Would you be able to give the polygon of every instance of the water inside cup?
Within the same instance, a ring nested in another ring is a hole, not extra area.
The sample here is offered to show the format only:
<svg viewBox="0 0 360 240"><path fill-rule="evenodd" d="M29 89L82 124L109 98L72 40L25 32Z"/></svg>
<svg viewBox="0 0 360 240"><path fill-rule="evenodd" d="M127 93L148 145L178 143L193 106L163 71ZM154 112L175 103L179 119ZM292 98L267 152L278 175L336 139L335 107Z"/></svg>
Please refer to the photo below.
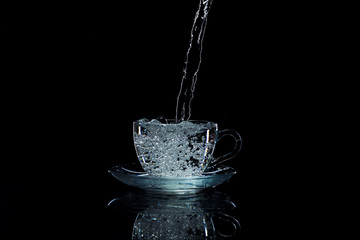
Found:
<svg viewBox="0 0 360 240"><path fill-rule="evenodd" d="M206 122L198 122L184 121L180 123L176 123L164 124L157 120L151 120L143 119L138 121L136 126L134 126L134 142L140 162L145 171L151 175L155 175L171 177L175 176L178 177L197 176L202 174L211 160L215 145L215 141L217 130L217 124Z"/></svg>

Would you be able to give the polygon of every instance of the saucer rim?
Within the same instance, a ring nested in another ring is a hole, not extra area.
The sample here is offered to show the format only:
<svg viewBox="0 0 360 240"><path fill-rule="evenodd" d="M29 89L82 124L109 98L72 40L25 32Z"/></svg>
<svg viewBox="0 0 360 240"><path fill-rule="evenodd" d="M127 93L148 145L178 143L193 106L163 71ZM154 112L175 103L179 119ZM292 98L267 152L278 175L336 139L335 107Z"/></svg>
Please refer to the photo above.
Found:
<svg viewBox="0 0 360 240"><path fill-rule="evenodd" d="M174 181L182 180L186 180L195 179L193 180L201 179L205 179L218 176L228 174L234 176L237 172L234 168L230 166L220 165L218 166L219 170L209 172L205 172L198 176L184 177L170 177L166 176L150 175L144 171L144 172L133 171L129 169L125 168L125 166L128 166L135 165L135 163L130 163L128 164L123 164L112 166L108 171L109 173L113 175L113 173L119 173L120 170L126 173L122 176L125 177L133 177L135 176L139 178L147 178L163 180L176 180Z"/></svg>

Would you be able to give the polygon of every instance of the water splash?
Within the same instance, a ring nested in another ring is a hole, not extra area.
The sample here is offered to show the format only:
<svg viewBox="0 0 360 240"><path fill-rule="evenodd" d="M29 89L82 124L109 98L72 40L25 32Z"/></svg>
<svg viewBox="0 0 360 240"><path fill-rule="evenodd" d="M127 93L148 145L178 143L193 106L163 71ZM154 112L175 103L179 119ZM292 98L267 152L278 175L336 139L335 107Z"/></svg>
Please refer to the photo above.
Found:
<svg viewBox="0 0 360 240"><path fill-rule="evenodd" d="M191 116L191 106L194 95L195 87L202 58L201 57L202 53L203 41L204 36L206 27L208 14L213 0L200 0L198 9L196 13L191 31L190 43L186 54L185 65L183 71L183 75L182 79L179 93L177 98L176 113L176 122L182 121L189 120ZM181 114L181 117L178 115Z"/></svg>

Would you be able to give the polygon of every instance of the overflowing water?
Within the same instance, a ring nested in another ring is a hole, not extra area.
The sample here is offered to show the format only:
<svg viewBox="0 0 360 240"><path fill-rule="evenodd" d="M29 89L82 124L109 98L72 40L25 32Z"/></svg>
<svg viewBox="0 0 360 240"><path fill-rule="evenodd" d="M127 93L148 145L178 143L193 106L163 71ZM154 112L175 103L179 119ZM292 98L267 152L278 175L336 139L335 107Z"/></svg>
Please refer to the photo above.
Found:
<svg viewBox="0 0 360 240"><path fill-rule="evenodd" d="M198 73L200 68L202 51L203 45L203 40L205 32L207 21L208 14L213 0L200 0L199 3L198 9L195 15L194 21L192 26L189 46L186 54L185 65L183 70L183 74L181 82L180 90L177 98L176 113L176 121L179 122L189 120L191 116L191 109L192 101L194 97L195 86L197 81Z"/></svg>

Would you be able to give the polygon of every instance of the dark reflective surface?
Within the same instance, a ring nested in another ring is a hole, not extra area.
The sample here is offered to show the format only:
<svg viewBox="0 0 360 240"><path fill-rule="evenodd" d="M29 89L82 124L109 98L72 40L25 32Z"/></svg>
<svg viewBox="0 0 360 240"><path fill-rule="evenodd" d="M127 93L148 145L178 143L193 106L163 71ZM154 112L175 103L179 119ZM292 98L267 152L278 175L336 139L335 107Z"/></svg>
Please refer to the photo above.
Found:
<svg viewBox="0 0 360 240"><path fill-rule="evenodd" d="M134 220L132 232L132 239L219 239L223 238L230 239L237 239L240 224L237 219L228 214L237 207L229 197L221 192L209 191L195 195L156 195L135 191L130 191L110 201L108 205L113 211L117 211L120 216L123 211L129 211L138 214Z"/></svg>
<svg viewBox="0 0 360 240"><path fill-rule="evenodd" d="M242 176L236 176L230 181L212 190L208 190L196 195L190 196L183 195L177 196L153 195L134 188L128 187L119 182L111 176L104 175L103 183L95 174L91 176L85 182L75 182L50 183L45 187L43 182L41 188L16 189L24 184L11 186L5 190L5 205L1 205L7 210L2 214L3 228L2 234L7 237L12 237L16 238L34 236L41 238L61 239L70 237L83 238L94 237L104 239L160 239L161 235L167 239L292 239L296 237L305 235L312 221L306 215L306 201L302 200L300 194L295 194L291 191L281 192L277 189L267 190L263 188L252 189L257 185L245 185L241 182Z"/></svg>

